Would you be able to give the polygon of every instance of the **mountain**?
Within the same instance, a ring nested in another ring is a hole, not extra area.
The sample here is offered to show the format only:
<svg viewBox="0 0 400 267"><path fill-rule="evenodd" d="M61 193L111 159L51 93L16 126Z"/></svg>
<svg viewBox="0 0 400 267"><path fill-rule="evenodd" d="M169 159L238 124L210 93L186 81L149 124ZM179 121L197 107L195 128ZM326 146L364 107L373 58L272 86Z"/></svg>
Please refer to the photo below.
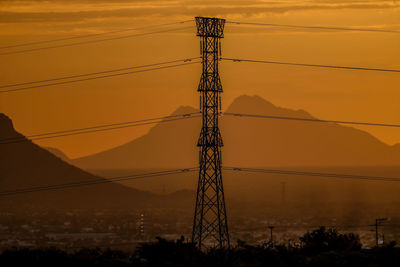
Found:
<svg viewBox="0 0 400 267"><path fill-rule="evenodd" d="M350 127L332 123L323 123L287 120L228 117L224 117L221 123L222 134L226 145L224 149L224 160L226 165L241 166L360 166L383 165L400 165L400 148L396 146L389 146L367 132ZM226 112L256 114L286 117L317 119L303 110L295 110L278 107L267 101L257 96L243 96L235 99Z"/></svg>
<svg viewBox="0 0 400 267"><path fill-rule="evenodd" d="M200 129L201 120L197 117L189 119L176 121L165 123L160 123L155 126L145 135L125 144L106 151L85 157L73 160L72 163L84 169L125 169L138 168L142 169L157 168L176 168L196 166L198 154L196 144ZM184 114L198 112L196 109L188 106L184 106L177 109L172 115Z"/></svg>
<svg viewBox="0 0 400 267"><path fill-rule="evenodd" d="M108 180L95 176L65 162L48 151L36 145L14 130L12 122L6 115L0 113L0 139L17 138L20 142L12 142L1 144L0 155L0 184L1 192L53 185L66 184L79 182L104 181ZM75 187L71 188L13 195L0 196L0 205L3 211L6 207L15 211L21 208L59 208L75 209L88 208L98 209L105 208L120 208L140 206L158 199L155 195L114 183L105 183L92 186Z"/></svg>
<svg viewBox="0 0 400 267"><path fill-rule="evenodd" d="M322 123L298 121L222 116L221 121L221 131L224 143L223 154L223 165L228 166L262 167L267 166L358 166L381 165L399 165L400 159L400 147L387 145L368 133L354 128L333 123ZM196 145L200 130L200 118L184 120L166 123L160 123L151 129L146 135L115 148L92 155L72 160L73 164L87 170L94 169L171 168L194 166L198 165L198 149ZM227 112L306 118L316 119L305 111L278 107L258 96L240 96L228 107ZM196 112L195 108L185 106L177 109L172 115Z"/></svg>

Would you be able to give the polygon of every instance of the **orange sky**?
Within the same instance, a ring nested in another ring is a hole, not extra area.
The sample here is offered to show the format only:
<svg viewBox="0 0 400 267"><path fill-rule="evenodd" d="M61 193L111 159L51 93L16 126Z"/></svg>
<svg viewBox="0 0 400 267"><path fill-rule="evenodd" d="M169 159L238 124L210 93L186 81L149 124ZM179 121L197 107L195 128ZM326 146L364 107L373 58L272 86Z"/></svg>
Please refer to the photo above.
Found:
<svg viewBox="0 0 400 267"><path fill-rule="evenodd" d="M287 24L389 28L400 30L400 5L394 1L345 0L275 1L168 1L84 0L22 1L0 0L0 46L42 40L185 20L198 16L217 16L229 20ZM17 130L27 135L51 131L83 127L105 123L125 121L167 115L181 105L198 106L198 94L196 90L201 71L200 64L173 69L157 71L135 75L43 88L0 95L0 110L13 119ZM220 70L224 90L222 107L227 107L235 97L244 94L259 95L277 105L295 109L304 109L320 119L329 119L396 123L400 123L400 74L317 69L284 66L243 63L222 62ZM301 30L238 26L227 24L223 44L223 56L230 57L286 61L321 64L332 64L400 69L400 34L334 31ZM199 55L199 42L192 22L192 28L175 32L13 55L0 55L0 85L131 66L191 57ZM143 134L149 129L143 126L104 133L74 136L41 141L37 144L59 148L72 158L97 152L124 143ZM377 127L361 127L389 144L400 143L400 129Z"/></svg>

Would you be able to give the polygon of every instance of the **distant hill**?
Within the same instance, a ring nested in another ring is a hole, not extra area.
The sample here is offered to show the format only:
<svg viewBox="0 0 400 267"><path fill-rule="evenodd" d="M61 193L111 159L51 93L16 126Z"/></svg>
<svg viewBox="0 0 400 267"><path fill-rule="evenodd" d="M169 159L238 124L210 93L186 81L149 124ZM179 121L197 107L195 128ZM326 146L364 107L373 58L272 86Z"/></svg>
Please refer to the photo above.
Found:
<svg viewBox="0 0 400 267"><path fill-rule="evenodd" d="M223 116L221 120L221 130L224 142L223 155L223 165L228 166L247 166L251 167L270 166L359 166L382 165L400 165L400 147L387 145L368 133L354 128L333 123L322 123L271 119L243 118L239 117ZM94 169L168 168L194 166L198 164L198 149L196 145L200 130L200 118L158 124L145 135L115 148L92 155L76 159L72 161L75 165L87 170ZM301 110L295 110L279 107L257 96L240 96L229 106L226 112L296 117L303 118L315 118L305 111ZM198 111L192 107L185 106L177 109L173 114L180 114Z"/></svg>
<svg viewBox="0 0 400 267"><path fill-rule="evenodd" d="M224 117L221 123L222 134L226 145L224 149L224 159L225 165L254 166L351 166L400 165L400 147L387 145L367 132L350 127L337 124L271 119ZM263 114L278 116L317 119L304 110L296 110L279 107L257 96L240 96L230 105L226 112L238 113Z"/></svg>
<svg viewBox="0 0 400 267"><path fill-rule="evenodd" d="M138 168L142 169L157 168L175 168L196 166L198 153L196 145L198 136L200 131L200 118L194 118L185 120L175 121L167 123L160 123L155 126L145 135L125 144L103 152L77 159L72 161L75 165L85 169L123 169ZM189 106L185 106L177 109L172 115L183 114L199 111Z"/></svg>
<svg viewBox="0 0 400 267"><path fill-rule="evenodd" d="M6 115L0 113L0 139L15 138L21 138L24 142L4 144L0 144L0 191L16 190L21 189L86 181L100 180L104 179L90 174L80 169L65 162L48 151L27 140L20 134L14 130L12 122ZM93 186L77 187L66 189L39 192L7 196L0 196L0 205L3 211L6 208L16 210L29 207L34 209L49 208L71 208L75 209L86 208L92 208L96 209L107 208L120 208L142 206L157 200L159 198L150 193L126 187L122 185L113 183L106 183Z"/></svg>
<svg viewBox="0 0 400 267"><path fill-rule="evenodd" d="M45 149L62 160L68 163L72 162L71 161L71 159L62 151L56 148L50 147L42 147Z"/></svg>

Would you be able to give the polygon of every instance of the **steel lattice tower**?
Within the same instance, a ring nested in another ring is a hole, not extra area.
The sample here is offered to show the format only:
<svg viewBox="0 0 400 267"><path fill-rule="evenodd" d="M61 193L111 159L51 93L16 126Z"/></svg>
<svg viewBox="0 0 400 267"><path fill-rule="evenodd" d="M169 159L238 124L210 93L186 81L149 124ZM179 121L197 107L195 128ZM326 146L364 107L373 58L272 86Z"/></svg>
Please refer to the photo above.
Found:
<svg viewBox="0 0 400 267"><path fill-rule="evenodd" d="M198 89L200 93L200 106L202 114L202 127L197 146L200 146L199 161L200 168L198 183L193 227L192 240L201 248L206 245L208 246L227 247L230 245L221 171L221 148L223 144L218 124L221 105L221 99L222 87L218 69L218 64L221 54L221 39L223 35L225 20L216 18L196 17L197 34L200 38L200 46L202 58L202 74Z"/></svg>

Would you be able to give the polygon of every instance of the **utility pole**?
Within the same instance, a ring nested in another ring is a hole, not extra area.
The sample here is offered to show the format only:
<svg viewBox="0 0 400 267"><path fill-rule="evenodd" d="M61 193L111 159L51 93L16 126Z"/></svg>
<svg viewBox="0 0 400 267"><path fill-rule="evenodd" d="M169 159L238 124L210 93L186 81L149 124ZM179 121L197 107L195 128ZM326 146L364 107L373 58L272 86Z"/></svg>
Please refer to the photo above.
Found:
<svg viewBox="0 0 400 267"><path fill-rule="evenodd" d="M271 248L273 245L273 232L274 226L268 226L268 227L270 230L270 241L269 241Z"/></svg>
<svg viewBox="0 0 400 267"><path fill-rule="evenodd" d="M215 246L222 248L230 245L225 203L223 185L221 171L221 148L223 144L219 128L219 114L221 110L221 99L222 87L218 69L218 65L221 55L221 40L224 36L223 33L225 21L224 19L202 17L196 17L197 36L200 36L200 47L202 59L202 74L198 89L200 93L200 107L202 115L202 127L197 146L200 147L199 158L199 174L192 236L192 240L200 249L205 245Z"/></svg>
<svg viewBox="0 0 400 267"><path fill-rule="evenodd" d="M378 226L381 225L379 224L384 222L387 221L387 218L377 218L375 221L375 227L376 243L377 248L379 245L379 235Z"/></svg>

